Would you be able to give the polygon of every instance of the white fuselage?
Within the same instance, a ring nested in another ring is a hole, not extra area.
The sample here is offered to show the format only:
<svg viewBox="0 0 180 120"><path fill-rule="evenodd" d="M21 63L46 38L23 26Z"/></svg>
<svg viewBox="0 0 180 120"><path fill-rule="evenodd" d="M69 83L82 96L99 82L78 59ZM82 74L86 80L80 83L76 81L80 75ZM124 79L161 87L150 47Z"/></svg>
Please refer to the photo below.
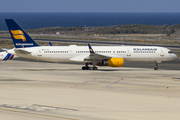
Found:
<svg viewBox="0 0 180 120"><path fill-rule="evenodd" d="M107 56L113 56L121 58L125 59L123 60L125 61L168 61L173 60L177 58L177 56L168 49L163 47L151 46L92 46L93 49L95 53ZM13 54L16 54L17 56L26 58L42 60L42 61L61 62L92 62L90 61L84 61L84 58L88 57L90 54L88 46L81 46L71 45L69 46L44 46L36 47L22 48L18 48L29 52L31 53L29 54L19 53L15 52L13 53L14 49L8 51L8 53Z"/></svg>

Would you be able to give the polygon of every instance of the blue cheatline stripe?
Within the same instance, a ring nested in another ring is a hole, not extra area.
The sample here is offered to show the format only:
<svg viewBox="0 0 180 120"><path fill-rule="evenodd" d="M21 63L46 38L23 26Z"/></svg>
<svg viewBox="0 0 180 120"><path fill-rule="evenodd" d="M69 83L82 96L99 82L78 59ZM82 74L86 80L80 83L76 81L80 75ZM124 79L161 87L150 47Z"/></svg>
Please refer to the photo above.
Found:
<svg viewBox="0 0 180 120"><path fill-rule="evenodd" d="M11 56L12 55L8 53L4 59L2 60L8 60Z"/></svg>

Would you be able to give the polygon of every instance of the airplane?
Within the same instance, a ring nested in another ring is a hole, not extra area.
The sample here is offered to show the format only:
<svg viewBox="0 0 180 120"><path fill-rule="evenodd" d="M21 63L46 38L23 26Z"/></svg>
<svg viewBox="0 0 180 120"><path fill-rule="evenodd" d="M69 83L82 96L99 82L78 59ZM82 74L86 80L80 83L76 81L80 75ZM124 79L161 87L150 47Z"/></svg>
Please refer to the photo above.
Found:
<svg viewBox="0 0 180 120"><path fill-rule="evenodd" d="M79 46L75 45L65 46L41 46L36 43L16 22L12 19L5 19L8 28L15 47L14 49L8 50L7 49L7 53L21 57L32 59L37 59L42 61L59 62L82 62L86 64L82 68L82 70L95 70L99 69L95 66L105 66L118 67L122 67L124 63L124 61L151 61L155 62L155 65L154 70L158 70L158 64L162 61L168 61L172 60L177 59L177 56L170 50L164 47L152 46L91 46L89 43L88 46ZM89 67L89 65L91 65L94 67Z"/></svg>
<svg viewBox="0 0 180 120"><path fill-rule="evenodd" d="M9 60L15 58L15 56L9 53L8 54L5 50L5 52L0 52L0 61L4 61Z"/></svg>
<svg viewBox="0 0 180 120"><path fill-rule="evenodd" d="M0 61L4 61L12 59L16 57L16 56L13 55L6 52L7 49L8 51L8 49L1 48L3 49L0 50L5 50L5 51L0 52Z"/></svg>

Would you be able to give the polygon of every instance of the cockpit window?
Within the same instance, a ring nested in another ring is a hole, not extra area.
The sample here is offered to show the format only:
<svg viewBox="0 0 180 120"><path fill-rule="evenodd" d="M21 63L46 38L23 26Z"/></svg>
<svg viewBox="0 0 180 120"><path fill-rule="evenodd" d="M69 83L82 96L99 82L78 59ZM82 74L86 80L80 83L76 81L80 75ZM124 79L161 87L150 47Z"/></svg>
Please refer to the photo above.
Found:
<svg viewBox="0 0 180 120"><path fill-rule="evenodd" d="M174 53L172 51L168 51L169 55L170 54Z"/></svg>

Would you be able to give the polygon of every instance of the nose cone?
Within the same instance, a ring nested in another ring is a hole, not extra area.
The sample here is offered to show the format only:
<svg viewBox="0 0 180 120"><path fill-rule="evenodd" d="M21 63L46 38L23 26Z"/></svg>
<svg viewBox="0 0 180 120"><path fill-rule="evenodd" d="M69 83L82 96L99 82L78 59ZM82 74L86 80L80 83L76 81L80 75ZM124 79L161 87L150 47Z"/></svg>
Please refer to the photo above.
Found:
<svg viewBox="0 0 180 120"><path fill-rule="evenodd" d="M171 56L171 59L174 60L178 58L176 54L173 53Z"/></svg>
<svg viewBox="0 0 180 120"><path fill-rule="evenodd" d="M176 59L178 58L176 54L173 54L173 58Z"/></svg>
<svg viewBox="0 0 180 120"><path fill-rule="evenodd" d="M178 58L176 54L172 53L173 54L169 54L167 57L167 61L169 61L174 60Z"/></svg>

